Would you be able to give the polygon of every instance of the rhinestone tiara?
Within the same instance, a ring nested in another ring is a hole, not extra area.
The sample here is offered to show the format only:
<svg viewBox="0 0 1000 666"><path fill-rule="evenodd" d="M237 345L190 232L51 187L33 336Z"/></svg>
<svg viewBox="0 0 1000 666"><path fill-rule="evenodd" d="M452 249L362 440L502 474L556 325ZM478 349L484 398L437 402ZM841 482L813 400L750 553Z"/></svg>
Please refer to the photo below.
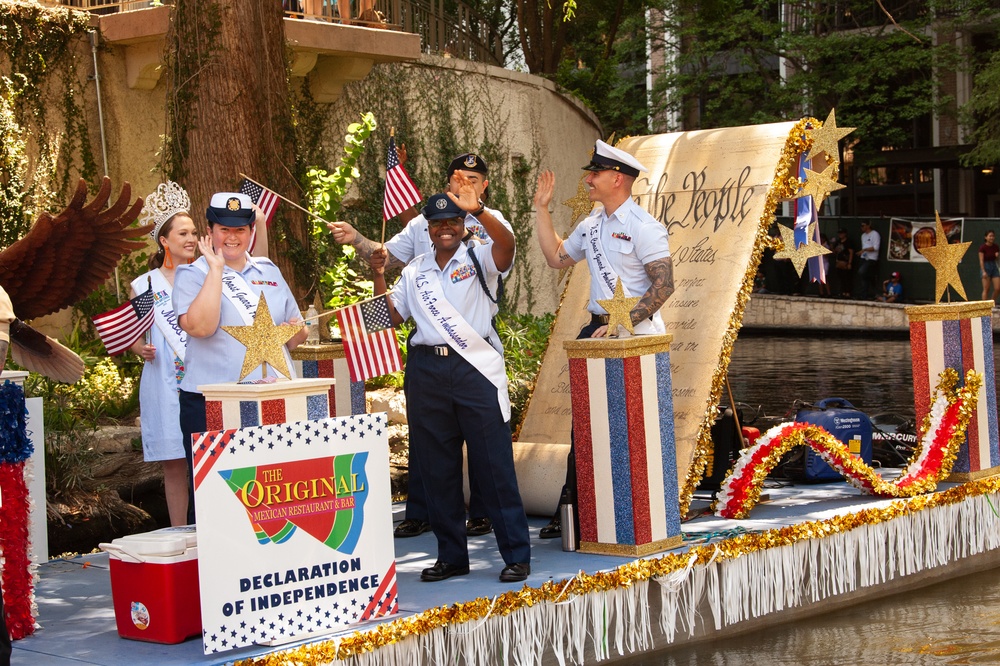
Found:
<svg viewBox="0 0 1000 666"><path fill-rule="evenodd" d="M150 235L155 240L163 225L174 215L178 213L190 213L191 204L188 193L179 184L171 181L158 185L156 191L148 195L140 215L140 224L144 225L152 223L155 225Z"/></svg>

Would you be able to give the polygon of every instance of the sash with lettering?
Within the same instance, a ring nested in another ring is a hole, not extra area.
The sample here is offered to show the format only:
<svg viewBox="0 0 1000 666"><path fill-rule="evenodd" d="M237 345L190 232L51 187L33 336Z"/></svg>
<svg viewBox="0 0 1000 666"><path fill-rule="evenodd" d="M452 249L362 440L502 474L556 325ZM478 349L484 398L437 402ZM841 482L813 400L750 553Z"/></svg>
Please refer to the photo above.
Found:
<svg viewBox="0 0 1000 666"><path fill-rule="evenodd" d="M222 281L222 296L228 300L234 307L242 320L245 326L252 326L259 301L259 295L251 290L241 273L227 267L223 272ZM285 357L287 366L291 374L290 379L294 379L294 367L287 347L283 346L282 350ZM207 275L208 271L207 263L200 260L192 264ZM248 253L247 261L251 263L265 261L272 263L264 257L251 257Z"/></svg>
<svg viewBox="0 0 1000 666"><path fill-rule="evenodd" d="M154 322L174 355L175 375L179 384L184 375L184 364L187 341L187 333L180 328L173 306L171 297L172 287L160 270L154 269L146 275L139 276L130 284L134 292L139 294L147 288L147 275L154 294Z"/></svg>
<svg viewBox="0 0 1000 666"><path fill-rule="evenodd" d="M613 298L615 287L619 277L606 255L601 239L602 216L598 215L588 230L587 243L589 247L588 261L591 271L592 281L596 281L601 292L604 300ZM635 335L661 332L651 320L644 320L633 326ZM624 279L622 283L623 294L627 297L632 296ZM659 319L659 313L655 313L654 318Z"/></svg>
<svg viewBox="0 0 1000 666"><path fill-rule="evenodd" d="M444 297L438 273L432 270L426 271L417 270L416 275L417 284L422 285L419 290L418 304L441 336L449 341L449 345L497 387L498 402L505 421L510 421L511 411L507 378L503 356L476 331L456 308ZM449 322L449 328L445 328L443 321Z"/></svg>

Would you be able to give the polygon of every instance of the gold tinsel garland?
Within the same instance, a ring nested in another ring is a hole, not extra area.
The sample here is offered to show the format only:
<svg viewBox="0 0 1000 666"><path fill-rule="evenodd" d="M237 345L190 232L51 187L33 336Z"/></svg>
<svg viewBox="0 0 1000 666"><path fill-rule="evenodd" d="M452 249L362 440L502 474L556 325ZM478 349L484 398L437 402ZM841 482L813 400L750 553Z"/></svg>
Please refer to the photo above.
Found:
<svg viewBox="0 0 1000 666"><path fill-rule="evenodd" d="M707 414L702 424L694 450L693 459L680 492L680 510L682 515L687 513L696 488L702 478L713 449L710 431L718 412L717 406L721 398L733 348L752 292L754 279L764 251L768 249L780 249L780 239L773 238L767 233L775 219L775 212L780 200L794 198L803 185L797 174L797 160L800 155L807 152L812 146L811 129L822 128L822 123L815 118L807 117L796 122L786 138L771 184L766 194L763 209L756 231L754 246L722 343L719 363L713 376Z"/></svg>
<svg viewBox="0 0 1000 666"><path fill-rule="evenodd" d="M887 506L867 508L851 514L778 528L764 532L739 535L720 542L693 547L685 552L669 554L660 558L639 560L625 564L612 571L592 574L580 573L571 581L549 581L536 588L526 586L520 590L505 593L495 599L481 598L445 607L433 608L413 616L385 623L365 632L358 632L338 640L326 641L237 662L242 665L286 666L290 664L309 664L341 660L389 646L411 636L420 636L451 625L483 620L491 615L506 615L523 608L545 603L555 603L576 596L626 587L683 569L693 564L703 566L714 560L736 559L747 554L847 532L861 527L874 525L929 509L960 503L971 497L1000 492L1000 476L992 476L932 494L894 501Z"/></svg>

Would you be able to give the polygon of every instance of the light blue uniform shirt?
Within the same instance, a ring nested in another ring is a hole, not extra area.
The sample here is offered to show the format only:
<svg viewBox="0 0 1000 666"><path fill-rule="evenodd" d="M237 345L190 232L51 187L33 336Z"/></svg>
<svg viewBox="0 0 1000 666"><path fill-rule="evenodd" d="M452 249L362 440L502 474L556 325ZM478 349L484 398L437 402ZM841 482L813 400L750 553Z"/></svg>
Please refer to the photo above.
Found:
<svg viewBox="0 0 1000 666"><path fill-rule="evenodd" d="M405 264L410 262L413 258L435 250L429 235L427 221L422 214L414 218L398 233L385 243L387 250L397 259ZM485 243L492 242L482 223L475 217L470 214L465 217L466 229L472 232L474 237ZM500 211L485 207L487 211L513 233L511 225L504 217ZM509 269L503 274L504 278L509 273Z"/></svg>
<svg viewBox="0 0 1000 666"><path fill-rule="evenodd" d="M652 261L670 256L667 228L629 198L609 217L602 207L583 220L563 242L563 248L570 257L576 261L587 259L591 274L591 290L588 310L594 314L606 314L606 310L595 301L606 298L600 286L600 269L594 260L587 241L588 232L595 218L600 225L600 238L604 253L611 267L620 278L628 295L641 297L649 288L651 284L643 266ZM663 324L658 313L654 317L655 332L663 332Z"/></svg>
<svg viewBox="0 0 1000 666"><path fill-rule="evenodd" d="M246 325L238 309L223 295L221 299L220 328L205 338L189 336L185 362L185 374L179 389L190 392L198 392L199 385L238 381L246 351L243 344L221 329L221 326L241 326ZM249 256L241 274L251 291L259 295L263 292L275 324L280 324L300 316L295 299L276 265L267 258ZM173 291L173 304L178 317L185 314L200 291L207 276L208 264L202 256L193 264L179 266L176 272ZM259 369L250 375L250 379L262 376ZM223 274L234 272L228 265ZM275 371L269 370L273 376Z"/></svg>
<svg viewBox="0 0 1000 666"><path fill-rule="evenodd" d="M484 272L490 292L495 297L499 273L492 256L492 244L461 244L443 269L438 268L433 251L417 257L404 268L399 279L390 296L397 312L404 320L413 317L417 327L411 343L417 345L440 345L447 344L445 337L433 324L426 310L420 303L416 277L419 272L429 271L438 273L444 297L484 339L492 337L492 319L498 307L487 297L477 276L475 267L467 254L474 251ZM493 345L498 347L498 341L492 340Z"/></svg>

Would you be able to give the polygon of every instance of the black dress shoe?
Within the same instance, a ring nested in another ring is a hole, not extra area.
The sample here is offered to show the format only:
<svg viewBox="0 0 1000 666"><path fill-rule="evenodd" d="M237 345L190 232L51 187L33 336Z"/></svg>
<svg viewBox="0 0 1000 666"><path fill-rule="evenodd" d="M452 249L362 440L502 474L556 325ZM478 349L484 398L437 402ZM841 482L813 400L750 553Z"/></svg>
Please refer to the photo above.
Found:
<svg viewBox="0 0 1000 666"><path fill-rule="evenodd" d="M431 567L423 569L420 577L421 581L430 582L435 582L444 580L453 576L467 575L470 570L468 565L461 566L457 565L453 565L442 561L438 561Z"/></svg>
<svg viewBox="0 0 1000 666"><path fill-rule="evenodd" d="M488 534L493 530L491 519L483 517L485 518L472 518L468 520L466 526L467 536L480 536Z"/></svg>
<svg viewBox="0 0 1000 666"><path fill-rule="evenodd" d="M549 523L540 530L539 535L540 538L545 539L557 538L561 537L561 520L558 518L553 518Z"/></svg>
<svg viewBox="0 0 1000 666"><path fill-rule="evenodd" d="M405 538L414 537L426 532L431 529L429 522L411 519L408 519L401 522L394 530L394 538Z"/></svg>
<svg viewBox="0 0 1000 666"><path fill-rule="evenodd" d="M520 582L526 580L530 573L530 563L514 563L506 566L501 572L499 578L500 582Z"/></svg>

